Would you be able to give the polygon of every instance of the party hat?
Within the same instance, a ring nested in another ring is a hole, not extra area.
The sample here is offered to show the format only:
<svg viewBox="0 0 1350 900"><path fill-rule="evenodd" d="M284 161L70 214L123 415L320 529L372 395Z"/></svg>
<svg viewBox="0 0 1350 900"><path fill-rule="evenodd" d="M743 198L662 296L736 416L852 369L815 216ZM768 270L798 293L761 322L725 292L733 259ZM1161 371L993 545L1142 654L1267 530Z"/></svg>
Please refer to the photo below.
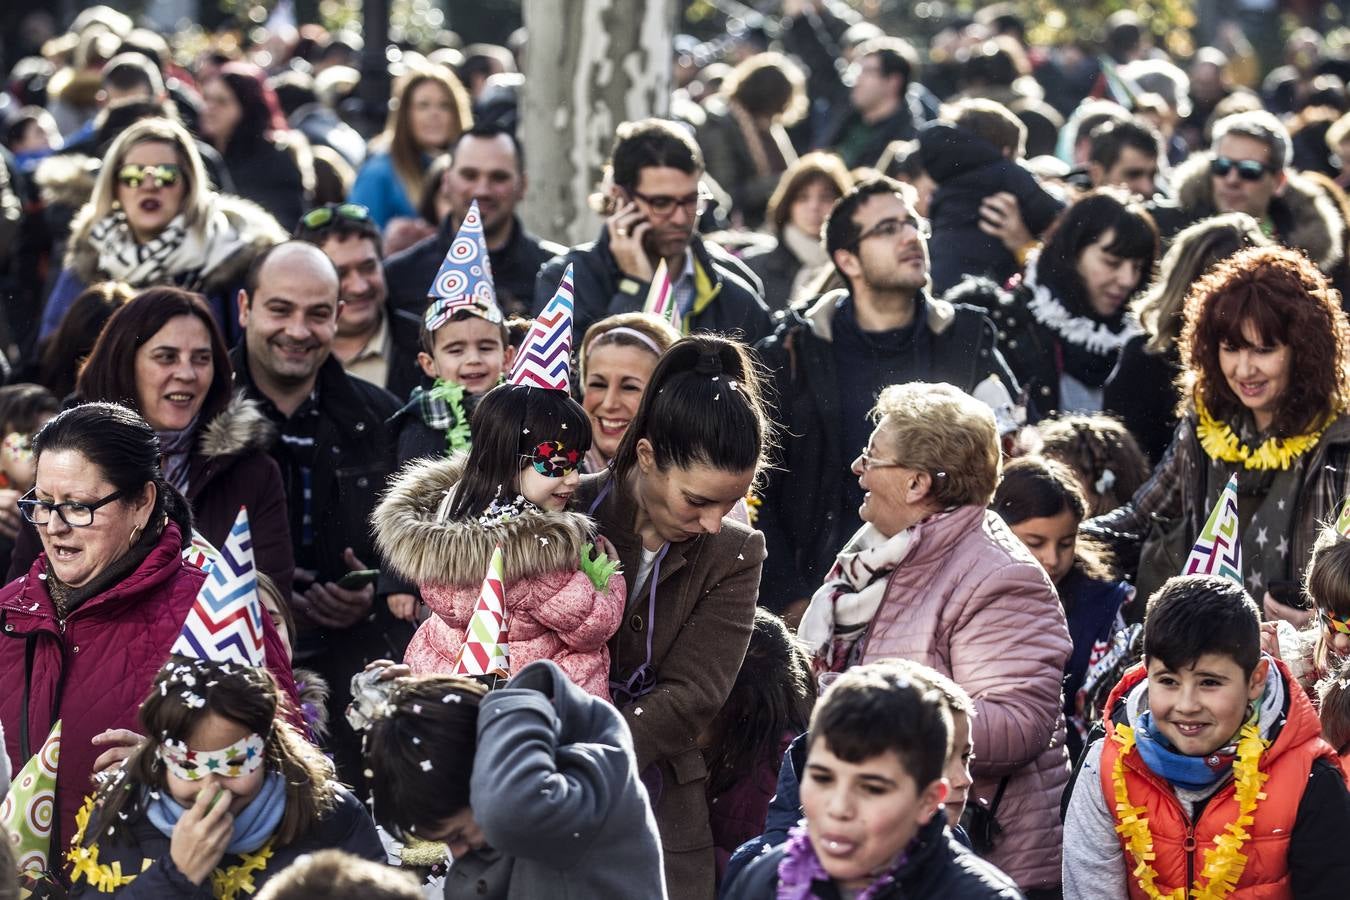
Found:
<svg viewBox="0 0 1350 900"><path fill-rule="evenodd" d="M507 618L505 604L503 555L499 544L494 550L478 601L471 617L461 652L453 674L473 676L498 674L509 677L509 646L507 638Z"/></svg>
<svg viewBox="0 0 1350 900"><path fill-rule="evenodd" d="M54 815L54 796L60 747L61 723L58 719L40 750L15 775L8 794L0 805L0 823L8 833L18 870L47 870ZM13 873L0 873L0 879L13 877Z"/></svg>
<svg viewBox="0 0 1350 900"><path fill-rule="evenodd" d="M1341 507L1337 518L1334 527L1338 534L1350 537L1350 497L1346 498Z"/></svg>
<svg viewBox="0 0 1350 900"><path fill-rule="evenodd" d="M191 540L189 546L183 550L182 555L184 561L204 571L209 571L209 567L219 556L219 551L198 531L194 528L191 534Z"/></svg>
<svg viewBox="0 0 1350 900"><path fill-rule="evenodd" d="M1237 478L1235 473L1229 480L1210 514L1183 567L1182 574L1209 574L1229 578L1241 586L1243 582L1237 495Z"/></svg>
<svg viewBox="0 0 1350 900"><path fill-rule="evenodd" d="M573 266L569 264L553 297L534 321L519 351L508 383L568 392L573 308Z"/></svg>
<svg viewBox="0 0 1350 900"><path fill-rule="evenodd" d="M495 324L503 322L503 315L497 303L489 255L476 199L471 204L428 291L429 304L424 316L426 330L433 333L460 311L468 311Z"/></svg>
<svg viewBox="0 0 1350 900"><path fill-rule="evenodd" d="M246 509L241 507L230 533L208 572L171 653L208 661L237 663L257 667L265 666L263 608L258 590L253 550Z"/></svg>
<svg viewBox="0 0 1350 900"><path fill-rule="evenodd" d="M643 312L654 314L666 319L677 332L683 332L683 322L673 292L673 284L670 278L666 262L663 258L658 264L643 307Z"/></svg>

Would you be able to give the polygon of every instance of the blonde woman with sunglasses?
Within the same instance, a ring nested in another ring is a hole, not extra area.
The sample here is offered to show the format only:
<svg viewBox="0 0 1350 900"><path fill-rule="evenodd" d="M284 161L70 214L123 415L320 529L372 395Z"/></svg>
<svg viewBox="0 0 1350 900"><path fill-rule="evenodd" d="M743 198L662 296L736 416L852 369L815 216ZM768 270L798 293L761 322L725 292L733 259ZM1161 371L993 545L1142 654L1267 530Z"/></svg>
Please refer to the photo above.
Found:
<svg viewBox="0 0 1350 900"><path fill-rule="evenodd" d="M116 280L138 289L159 285L169 285L204 294L229 343L238 335L231 304L255 255L265 248L285 240L286 233L271 215L247 199L212 192L194 141L181 126L164 118L145 119L127 128L108 149L90 199L74 218L63 267L45 307L41 335L53 332L73 300L92 282Z"/></svg>

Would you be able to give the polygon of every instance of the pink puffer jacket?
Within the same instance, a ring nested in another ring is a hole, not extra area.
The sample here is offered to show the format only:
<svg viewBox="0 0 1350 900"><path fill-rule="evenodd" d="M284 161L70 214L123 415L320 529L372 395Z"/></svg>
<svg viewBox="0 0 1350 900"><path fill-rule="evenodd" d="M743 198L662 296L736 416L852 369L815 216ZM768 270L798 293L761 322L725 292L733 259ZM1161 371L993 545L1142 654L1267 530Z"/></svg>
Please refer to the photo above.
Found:
<svg viewBox="0 0 1350 900"><path fill-rule="evenodd" d="M555 573L522 579L506 585L510 671L514 672L537 660L546 658L556 663L572 681L590 693L609 701L608 683L610 663L607 641L618 628L624 605L624 578L615 575L604 591L596 590L584 572ZM419 585L423 599L435 614L420 626L405 652L404 662L417 674L452 672L457 663L471 615L479 597L479 586L453 586L425 583Z"/></svg>
<svg viewBox="0 0 1350 900"><path fill-rule="evenodd" d="M464 458L413 461L396 476L373 516L377 544L388 566L415 583L434 615L421 625L405 652L404 661L417 673L448 673L454 670L493 550L502 547L510 666L513 673L539 658L552 660L581 688L608 701L610 660L607 642L619 627L627 596L623 576L614 575L603 589L596 589L587 575L578 570L582 547L594 528L589 518L579 513L531 511L488 527L474 520L441 520L446 494L452 491L462 475Z"/></svg>
<svg viewBox="0 0 1350 900"><path fill-rule="evenodd" d="M975 700L976 716L972 722L975 757L973 795L988 805L1003 775L1011 776L996 816L1003 830L989 858L1026 890L1059 885L1062 835L1058 801L1069 776L1061 698L1062 672L1072 647L1060 601L1048 576L996 514L973 505L938 514L921 524L911 553L892 575L863 647L863 662L901 656L930 666L953 678Z"/></svg>

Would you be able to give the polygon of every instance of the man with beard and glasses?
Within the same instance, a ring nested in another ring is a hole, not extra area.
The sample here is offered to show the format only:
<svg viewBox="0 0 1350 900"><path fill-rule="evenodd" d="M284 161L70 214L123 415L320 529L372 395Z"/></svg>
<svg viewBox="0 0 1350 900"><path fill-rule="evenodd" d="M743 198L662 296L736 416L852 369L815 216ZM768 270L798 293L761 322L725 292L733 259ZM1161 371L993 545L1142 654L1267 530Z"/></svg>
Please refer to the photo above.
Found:
<svg viewBox="0 0 1350 900"><path fill-rule="evenodd" d="M479 125L465 132L451 149L452 162L443 175L438 191L450 208L437 233L388 258L385 267L391 306L421 316L427 305L427 293L471 205L476 199L482 220L498 304L505 314L528 315L533 298L536 276L542 264L567 249L558 244L541 239L526 231L515 210L527 191L522 151L513 133L497 125Z"/></svg>
<svg viewBox="0 0 1350 900"><path fill-rule="evenodd" d="M293 236L319 247L335 265L340 279L340 311L332 351L348 373L391 391L396 397L406 397L422 378L416 361L421 313L396 309L390 306L380 233L367 208L355 203L330 203L312 210L301 217Z"/></svg>
<svg viewBox="0 0 1350 900"><path fill-rule="evenodd" d="M757 526L764 532L768 553L761 586L762 605L797 616L822 581L843 544L861 525L862 489L850 469L868 441L873 425L868 416L884 386L913 381L946 382L986 400L991 375L1016 397L1016 381L996 348L997 332L982 310L929 297L928 222L917 215L913 189L887 178L878 177L862 182L835 204L825 225L824 245L846 288L828 292L804 310L790 310L773 335L756 346L775 379L781 463L769 473Z"/></svg>
<svg viewBox="0 0 1350 900"><path fill-rule="evenodd" d="M401 659L412 630L393 618L384 604L374 604L373 576L343 581L343 576L378 566L367 522L395 462L386 422L401 405L391 393L345 371L333 352L341 310L339 274L330 258L310 243L292 240L265 251L254 262L238 295L239 321L245 338L230 354L238 387L259 404L278 432L269 450L280 466L286 493L296 567L291 602L299 627L294 661L317 672L329 683L329 748L337 763L339 777L365 795L359 738L346 722L350 677L376 658Z"/></svg>
<svg viewBox="0 0 1350 900"><path fill-rule="evenodd" d="M687 332L716 331L752 342L768 334L772 327L759 280L740 260L696 233L697 222L705 210L710 193L701 182L705 167L699 146L678 124L658 118L620 124L607 168L610 176L604 198L605 226L596 242L576 247L543 265L536 280L533 311L536 315L550 302L568 264L574 267L575 291L574 334L583 335L592 323L611 314L642 310L659 261L666 261L676 303Z"/></svg>

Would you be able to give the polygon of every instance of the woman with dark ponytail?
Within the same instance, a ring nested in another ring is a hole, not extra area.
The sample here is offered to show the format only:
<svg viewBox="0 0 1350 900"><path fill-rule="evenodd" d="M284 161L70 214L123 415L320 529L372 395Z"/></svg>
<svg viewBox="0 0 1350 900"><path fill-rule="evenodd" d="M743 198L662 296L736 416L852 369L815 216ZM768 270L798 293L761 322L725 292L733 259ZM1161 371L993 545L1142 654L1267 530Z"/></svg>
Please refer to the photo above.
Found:
<svg viewBox="0 0 1350 900"><path fill-rule="evenodd" d="M184 497L164 479L159 438L147 422L128 408L112 403L89 403L58 414L32 439L36 465L35 487L20 502L21 512L37 529L44 550L25 575L0 589L0 706L0 724L12 768L17 770L41 747L56 721L62 721L62 751L59 759L53 846L59 847L74 834L74 820L93 773L114 759L126 756L125 745L134 743L138 709L180 630L205 577L201 569L185 563L181 554L191 541L192 513ZM284 649L269 619L264 616L268 663L293 704L295 691Z"/></svg>
<svg viewBox="0 0 1350 900"><path fill-rule="evenodd" d="M630 590L621 626L611 641L611 693L633 733L635 750L660 828L669 897L711 900L715 892L715 861L706 795L707 767L697 738L715 719L731 691L753 628L764 547L762 534L727 516L748 491L763 467L770 434L761 396L761 379L744 346L709 334L680 339L661 357L608 471L583 480L577 496L618 551Z"/></svg>

